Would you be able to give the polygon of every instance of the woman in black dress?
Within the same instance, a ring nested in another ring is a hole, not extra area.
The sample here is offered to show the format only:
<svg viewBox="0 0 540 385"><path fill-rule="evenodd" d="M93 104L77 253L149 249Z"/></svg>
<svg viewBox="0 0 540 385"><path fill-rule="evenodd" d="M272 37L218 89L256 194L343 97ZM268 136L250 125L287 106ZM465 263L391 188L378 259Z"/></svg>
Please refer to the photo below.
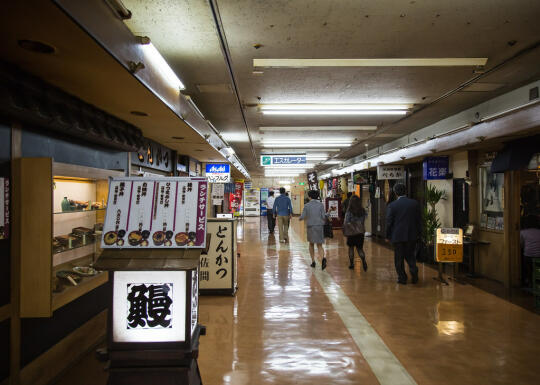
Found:
<svg viewBox="0 0 540 385"><path fill-rule="evenodd" d="M344 223L351 223L356 222L361 224L360 228L364 230L364 222L367 214L365 210L362 206L360 198L354 194L350 199L345 216ZM362 261L363 270L367 271L368 266L365 258L365 254L363 250L364 236L364 231L362 231L357 234L347 237L347 242L350 264L348 269L354 269L354 249L356 248L359 256Z"/></svg>

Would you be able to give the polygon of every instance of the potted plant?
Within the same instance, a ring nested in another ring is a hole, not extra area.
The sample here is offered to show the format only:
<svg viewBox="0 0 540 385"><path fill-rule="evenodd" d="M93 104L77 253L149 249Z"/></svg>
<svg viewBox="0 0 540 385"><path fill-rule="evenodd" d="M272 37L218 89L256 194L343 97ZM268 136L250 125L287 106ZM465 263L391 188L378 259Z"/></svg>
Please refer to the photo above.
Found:
<svg viewBox="0 0 540 385"><path fill-rule="evenodd" d="M444 190L428 184L425 191L425 201L426 205L423 210L422 217L422 236L423 256L425 261L432 262L434 259L434 235L437 228L441 226L435 206L442 200L447 200L447 195L445 190Z"/></svg>

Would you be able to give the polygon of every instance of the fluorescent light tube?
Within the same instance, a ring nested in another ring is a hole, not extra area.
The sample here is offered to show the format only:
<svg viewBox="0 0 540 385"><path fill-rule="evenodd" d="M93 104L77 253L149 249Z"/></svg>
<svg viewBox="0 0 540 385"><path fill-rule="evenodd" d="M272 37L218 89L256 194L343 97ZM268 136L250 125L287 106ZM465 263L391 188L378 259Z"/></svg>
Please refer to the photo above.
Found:
<svg viewBox="0 0 540 385"><path fill-rule="evenodd" d="M186 88L181 81L174 72L159 52L152 43L141 45L144 56L144 60L152 63L156 67L158 71L161 75L171 87L177 90L182 90Z"/></svg>
<svg viewBox="0 0 540 385"><path fill-rule="evenodd" d="M334 110L296 110L298 111L290 110L264 110L261 112L265 115L404 115L408 112L404 110L342 110L338 111Z"/></svg>
<svg viewBox="0 0 540 385"><path fill-rule="evenodd" d="M306 163L302 164L289 164L277 165L263 166L265 170L266 169L280 169L289 168L293 169L304 168L310 168L314 166L314 164L312 163Z"/></svg>
<svg viewBox="0 0 540 385"><path fill-rule="evenodd" d="M357 110L403 110L412 108L414 104L383 104L385 103L377 104L366 104L362 103L350 104L319 104L315 103L309 104L301 104L292 103L288 104L260 104L258 108L262 111L271 110L292 110L296 111L315 110Z"/></svg>
<svg viewBox="0 0 540 385"><path fill-rule="evenodd" d="M371 59L253 59L253 66L256 67L292 68L323 67L419 67L429 66L434 67L459 66L484 66L487 62L488 58L373 58Z"/></svg>
<svg viewBox="0 0 540 385"><path fill-rule="evenodd" d="M303 132L316 131L341 131L339 132L348 131L373 131L377 129L377 126L282 126L263 126L259 127L259 131L272 132L286 132L299 131Z"/></svg>
<svg viewBox="0 0 540 385"><path fill-rule="evenodd" d="M292 181L286 180L281 180L277 182L280 184L288 184L292 183Z"/></svg>
<svg viewBox="0 0 540 385"><path fill-rule="evenodd" d="M325 160L324 164L332 165L333 164L339 164L343 162L343 160L337 160L331 159L326 161Z"/></svg>
<svg viewBox="0 0 540 385"><path fill-rule="evenodd" d="M303 143L296 143L292 144L282 143L263 143L263 147L268 148L294 148L292 147L301 148L316 148L327 147L328 145L336 147L350 147L352 143L313 143L309 144ZM336 151L335 149L325 150L328 151Z"/></svg>
<svg viewBox="0 0 540 385"><path fill-rule="evenodd" d="M264 144L268 143L285 144L292 144L290 143L296 144L297 142L301 142L306 144L321 143L350 143L354 141L354 138L342 138L314 139L310 139L299 137L298 138L294 137L284 137L280 138L267 138L261 141Z"/></svg>

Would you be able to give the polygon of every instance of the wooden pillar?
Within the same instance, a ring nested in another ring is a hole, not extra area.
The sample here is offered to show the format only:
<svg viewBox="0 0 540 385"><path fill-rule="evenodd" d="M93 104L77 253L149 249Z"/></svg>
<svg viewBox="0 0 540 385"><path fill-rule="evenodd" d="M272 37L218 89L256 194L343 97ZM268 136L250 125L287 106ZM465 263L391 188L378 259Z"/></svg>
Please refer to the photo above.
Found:
<svg viewBox="0 0 540 385"><path fill-rule="evenodd" d="M21 329L20 312L20 270L21 266L20 255L20 238L21 234L20 223L20 206L22 203L20 199L20 192L18 191L17 184L13 182L19 178L18 171L14 165L14 160L22 157L22 132L20 124L13 124L11 134L11 193L11 213L12 217L11 224L11 299L10 342L10 370L9 385L18 385L20 381Z"/></svg>

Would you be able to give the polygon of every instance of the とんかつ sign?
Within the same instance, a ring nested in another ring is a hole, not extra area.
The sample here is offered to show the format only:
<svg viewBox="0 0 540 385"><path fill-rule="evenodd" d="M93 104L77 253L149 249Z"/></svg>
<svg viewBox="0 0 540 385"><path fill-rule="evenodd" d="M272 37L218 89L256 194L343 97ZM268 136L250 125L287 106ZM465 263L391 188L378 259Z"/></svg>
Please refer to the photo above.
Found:
<svg viewBox="0 0 540 385"><path fill-rule="evenodd" d="M207 178L210 183L230 183L230 164L206 164L205 174Z"/></svg>

